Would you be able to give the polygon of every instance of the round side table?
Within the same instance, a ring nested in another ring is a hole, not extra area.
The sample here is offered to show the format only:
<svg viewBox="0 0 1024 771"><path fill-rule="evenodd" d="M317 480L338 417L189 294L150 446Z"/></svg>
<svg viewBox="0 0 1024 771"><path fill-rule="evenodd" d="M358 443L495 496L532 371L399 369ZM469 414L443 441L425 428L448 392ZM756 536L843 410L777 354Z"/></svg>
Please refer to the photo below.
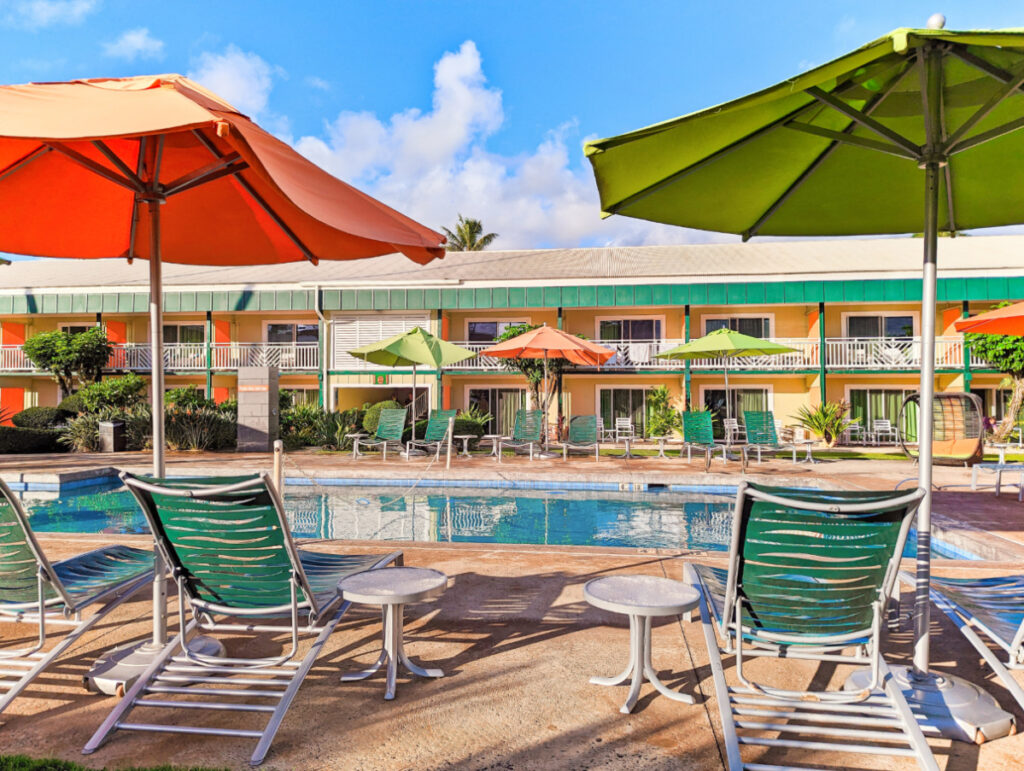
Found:
<svg viewBox="0 0 1024 771"><path fill-rule="evenodd" d="M659 680L651 664L651 617L679 615L693 610L699 603L699 594L695 589L681 582L661 577L642 575L622 575L598 578L587 582L584 587L584 597L589 604L604 610L628 615L630 624L630 659L625 671L614 677L592 677L590 683L601 685L620 685L632 676L631 687L626 701L620 709L623 714L629 714L635 706L643 679L647 679L659 693L674 700L690 704L696 703L692 696L672 691Z"/></svg>
<svg viewBox="0 0 1024 771"><path fill-rule="evenodd" d="M444 676L443 670L422 668L411 662L405 653L403 638L404 627L403 612L405 604L436 598L445 592L448 578L445 574L433 569L409 567L389 567L359 573L340 579L337 590L344 601L381 606L383 617L383 635L382 650L376 662L364 671L343 675L342 682L361 680L369 677L386 664L386 683L385 700L392 700L395 695L397 668L399 662L412 674L423 677L439 678Z"/></svg>
<svg viewBox="0 0 1024 771"><path fill-rule="evenodd" d="M471 457L468 448L469 441L477 438L475 434L468 435L464 434L462 435L454 435L453 440L461 440L463 444L461 455L468 458Z"/></svg>

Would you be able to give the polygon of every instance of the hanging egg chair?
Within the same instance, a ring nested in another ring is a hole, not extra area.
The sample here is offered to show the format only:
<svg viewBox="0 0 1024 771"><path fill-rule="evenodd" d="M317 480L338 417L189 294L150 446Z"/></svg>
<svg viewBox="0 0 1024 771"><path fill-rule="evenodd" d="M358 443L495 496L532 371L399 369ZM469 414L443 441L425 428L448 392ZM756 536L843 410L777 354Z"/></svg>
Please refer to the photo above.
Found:
<svg viewBox="0 0 1024 771"><path fill-rule="evenodd" d="M933 462L938 465L961 465L970 466L982 460L984 432L983 409L981 400L977 395L970 393L943 392L934 394L933 413ZM916 460L918 456L917 433L917 415L920 393L913 393L906 397L901 405L897 425L900 444L906 455Z"/></svg>

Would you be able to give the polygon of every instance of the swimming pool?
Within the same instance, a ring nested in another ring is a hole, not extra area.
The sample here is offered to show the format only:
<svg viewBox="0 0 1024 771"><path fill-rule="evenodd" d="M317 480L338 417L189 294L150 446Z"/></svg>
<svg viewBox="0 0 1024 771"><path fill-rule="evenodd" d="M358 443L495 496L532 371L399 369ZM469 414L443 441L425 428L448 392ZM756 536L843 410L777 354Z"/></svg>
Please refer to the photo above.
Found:
<svg viewBox="0 0 1024 771"><path fill-rule="evenodd" d="M331 488L297 487L286 489L286 512L295 537L324 539L630 547L724 551L728 549L733 497L714 493L635 492L629 493L571 490L486 490L434 487L421 489L344 486ZM133 498L117 481L58 494L27 491L21 493L34 530L44 533L147 533L144 519ZM971 558L939 542L932 542L936 557ZM912 538L905 556L914 556Z"/></svg>

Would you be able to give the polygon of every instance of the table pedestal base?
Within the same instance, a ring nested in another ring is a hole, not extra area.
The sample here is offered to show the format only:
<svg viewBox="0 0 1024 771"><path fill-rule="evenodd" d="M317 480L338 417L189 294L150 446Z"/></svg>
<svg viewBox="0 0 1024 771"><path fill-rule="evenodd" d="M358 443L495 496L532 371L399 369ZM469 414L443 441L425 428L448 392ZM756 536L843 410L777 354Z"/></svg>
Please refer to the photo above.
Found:
<svg viewBox="0 0 1024 771"><path fill-rule="evenodd" d="M341 682L347 682L365 679L377 672L382 666L386 664L386 685L385 700L392 700L395 696L397 669L400 662L411 674L423 677L438 678L445 676L442 670L419 667L410 660L405 653L403 640L404 634L403 604L386 605L382 610L383 618L383 648L376 662L367 669L359 672L342 675Z"/></svg>
<svg viewBox="0 0 1024 771"><path fill-rule="evenodd" d="M625 670L615 677L592 677L589 683L610 686L622 684L632 676L631 687L626 701L620 709L623 714L629 714L634 707L638 698L642 682L646 678L659 693L671 699L693 705L695 701L692 696L672 691L659 680L651 664L651 616L629 615L630 627L630 660Z"/></svg>

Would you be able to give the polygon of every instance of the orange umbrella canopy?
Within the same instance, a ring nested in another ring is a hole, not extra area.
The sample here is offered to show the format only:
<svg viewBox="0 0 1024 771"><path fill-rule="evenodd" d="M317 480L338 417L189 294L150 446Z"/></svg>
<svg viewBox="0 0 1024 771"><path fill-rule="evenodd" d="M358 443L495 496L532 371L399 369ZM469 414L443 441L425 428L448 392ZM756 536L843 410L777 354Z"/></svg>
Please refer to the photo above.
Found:
<svg viewBox="0 0 1024 771"><path fill-rule="evenodd" d="M1019 302L965 319L958 320L953 324L956 330L963 333L974 333L1002 335L1024 336L1024 302Z"/></svg>
<svg viewBox="0 0 1024 771"><path fill-rule="evenodd" d="M148 260L151 252L150 223L142 204L159 200L160 256L163 261L209 265L257 264L355 259L399 251L420 264L443 256L444 237L332 176L265 131L226 102L180 74L7 86L0 86L0 251L40 256L90 258L136 257Z"/></svg>
<svg viewBox="0 0 1024 771"><path fill-rule="evenodd" d="M591 366L599 366L615 355L614 351L581 338L569 334L561 330L543 325L481 351L478 355L513 358L564 359L577 364Z"/></svg>

